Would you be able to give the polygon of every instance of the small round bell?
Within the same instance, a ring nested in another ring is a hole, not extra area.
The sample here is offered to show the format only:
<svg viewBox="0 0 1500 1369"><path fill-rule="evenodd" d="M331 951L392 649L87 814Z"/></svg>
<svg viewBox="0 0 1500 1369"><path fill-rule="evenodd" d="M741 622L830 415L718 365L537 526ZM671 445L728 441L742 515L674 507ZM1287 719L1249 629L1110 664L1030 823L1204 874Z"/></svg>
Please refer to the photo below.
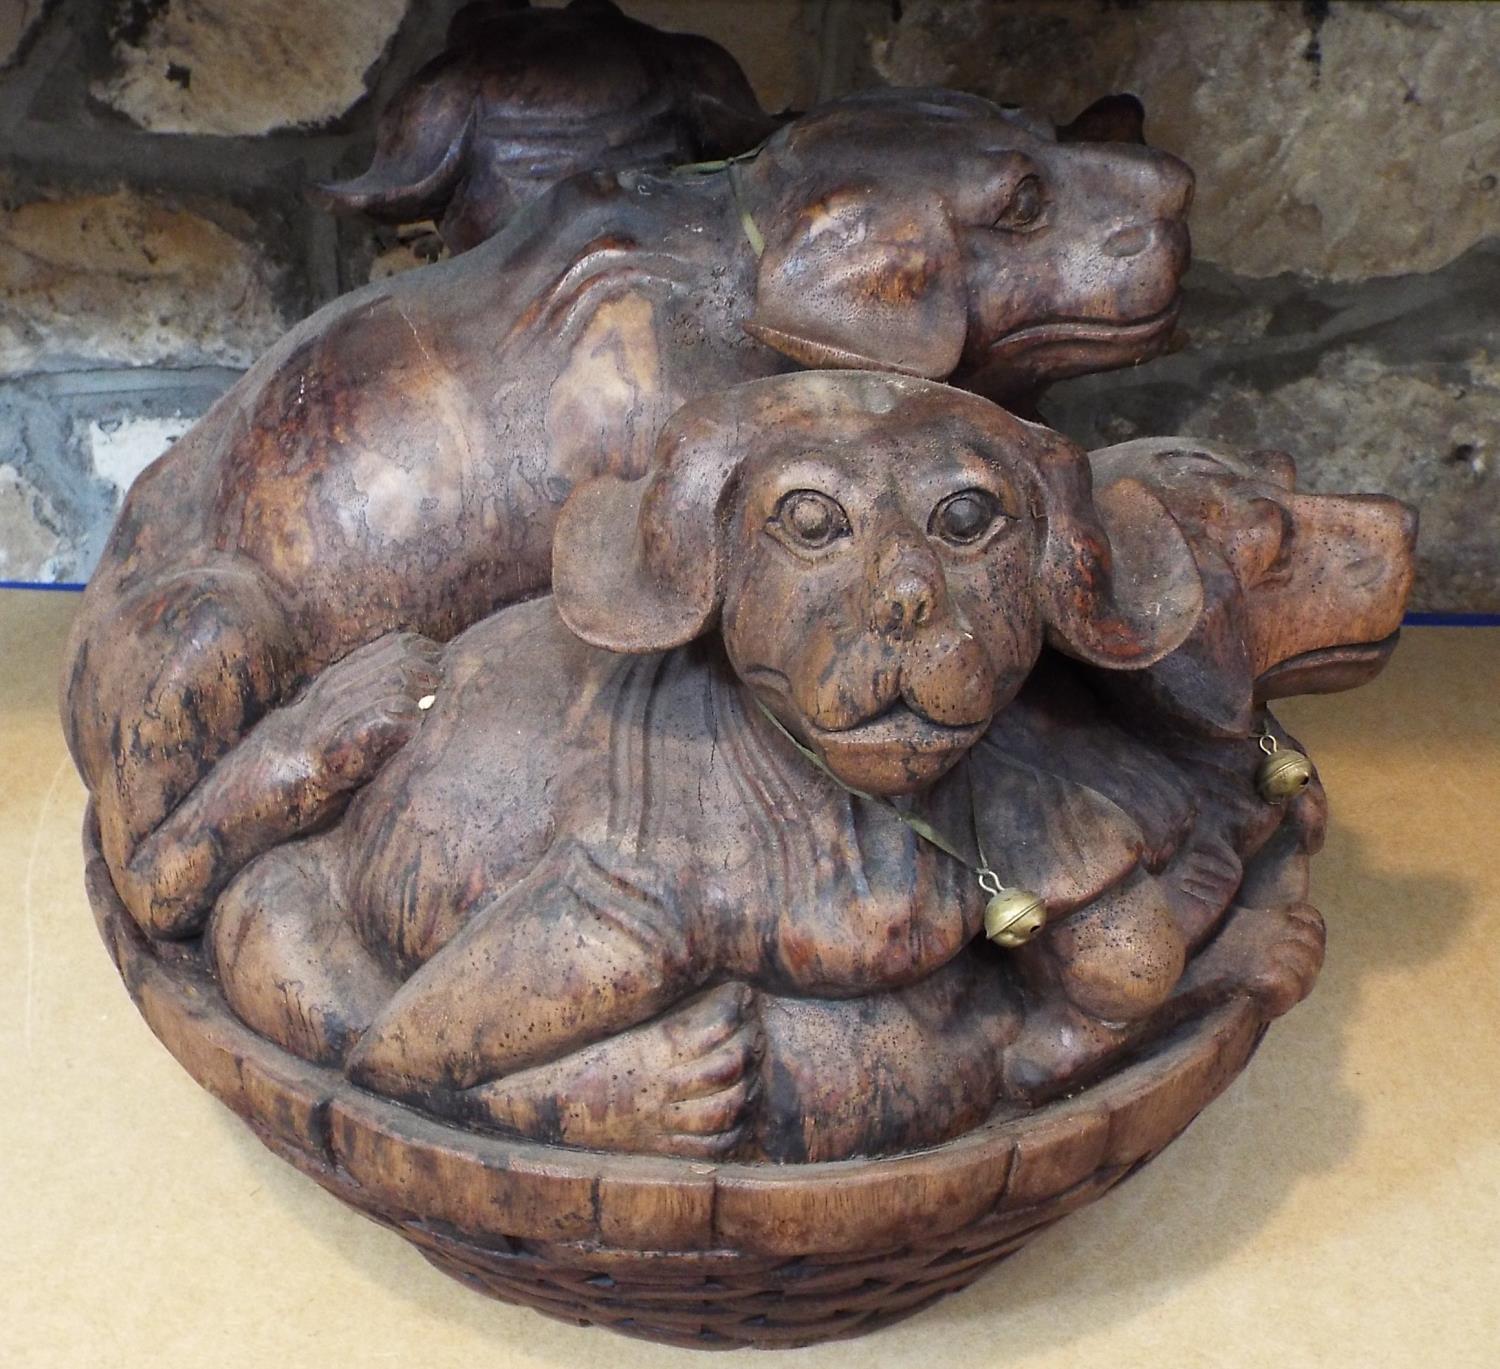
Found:
<svg viewBox="0 0 1500 1369"><path fill-rule="evenodd" d="M1004 949L1015 949L1025 944L1045 925L1047 918L1047 906L1036 894L1020 889L1002 889L991 897L986 906L984 917L984 926L986 937Z"/></svg>
<svg viewBox="0 0 1500 1369"><path fill-rule="evenodd" d="M1313 777L1314 771L1312 763L1307 756L1296 750L1278 748L1268 754L1257 769L1255 780L1259 793L1267 803L1279 803L1294 797L1305 789Z"/></svg>

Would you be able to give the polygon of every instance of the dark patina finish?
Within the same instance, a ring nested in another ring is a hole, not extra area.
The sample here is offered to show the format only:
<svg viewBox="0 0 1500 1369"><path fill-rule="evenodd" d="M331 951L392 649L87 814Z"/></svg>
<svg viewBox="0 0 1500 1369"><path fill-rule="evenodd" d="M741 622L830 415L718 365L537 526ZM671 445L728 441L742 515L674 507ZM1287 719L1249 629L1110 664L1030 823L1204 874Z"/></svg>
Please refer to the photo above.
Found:
<svg viewBox="0 0 1500 1369"><path fill-rule="evenodd" d="M1191 174L1140 142L1140 104L1108 96L1065 128L950 91L853 95L786 124L752 156L707 167L595 171L560 182L497 236L448 263L355 293L298 326L134 486L77 619L62 696L70 745L90 791L89 883L104 939L145 1017L182 1063L285 1157L472 1286L568 1318L689 1345L798 1344L883 1325L956 1288L1159 1153L1245 1064L1267 1024L1311 989L1324 948L1306 877L1326 816L1315 766L1268 712L1271 699L1363 684L1390 656L1411 579L1415 517L1392 499L1299 493L1291 458L1158 437L1089 453L1021 415L1044 383L1158 354L1175 326ZM630 128L615 97L677 41L654 34L564 88L551 42L626 25L610 8L468 13L470 57L449 54L390 115L378 164L396 211L447 206L446 232L480 235L528 192L506 180L525 139L485 122L510 97L545 124L567 108L613 111L587 133ZM653 138L700 104L687 78L644 109Z"/></svg>
<svg viewBox="0 0 1500 1369"><path fill-rule="evenodd" d="M213 911L206 948L231 1008L268 1039L367 1088L461 1122L554 1142L717 1158L837 1160L938 1142L972 1127L1000 1104L1031 1105L1070 1086L1204 998L1250 992L1271 1014L1304 993L1321 955L1320 926L1288 883L1321 836L1322 796L1315 784L1283 806L1258 794L1254 707L1291 661L1314 688L1315 649L1332 648L1323 688L1342 685L1343 645L1389 638L1409 579L1410 520L1394 501L1294 494L1288 462L1141 443L1094 454L956 388L878 373L822 372L764 378L688 404L664 428L648 474L588 481L567 504L554 541L554 595L498 612L442 648L416 635L392 633L330 665L298 699L272 712L150 836L156 898L192 927ZM977 941L985 898L969 869L981 852L1047 906L1049 927L1003 965ZM1246 700L1242 716L1203 719L1173 704L1171 662L1212 659L1217 696ZM1219 934L1262 851L1276 871L1253 935ZM903 799L974 861L956 861L863 794ZM293 820L311 832L355 784L364 785L332 831L286 845ZM1345 585L1346 615L1306 607L1312 586ZM1383 553L1390 569L1378 580L1360 570ZM872 1108L867 1079L891 1081Z"/></svg>
<svg viewBox="0 0 1500 1369"><path fill-rule="evenodd" d="M647 471L660 427L685 400L799 364L867 367L1002 386L1142 359L1165 342L1187 253L1183 218L1192 178L1173 158L1128 144L1057 144L1048 129L971 96L897 91L841 100L782 129L755 159L714 173L581 176L556 189L517 229L456 260L345 296L295 329L134 485L76 623L65 701L71 748L97 799L103 846L126 902L159 935L193 934L202 918L172 892L182 885L219 887L235 861L206 843L191 874L163 869L150 835L267 710L295 695L321 667L395 629L443 641L497 607L547 587L556 513L576 482L607 473L633 478ZM274 800L263 822L287 837L325 821L358 779L338 754ZM349 723L351 737L399 736L410 700L394 699ZM410 660L388 662L408 695L424 678L420 647ZM764 245L759 256L744 231L747 215Z"/></svg>

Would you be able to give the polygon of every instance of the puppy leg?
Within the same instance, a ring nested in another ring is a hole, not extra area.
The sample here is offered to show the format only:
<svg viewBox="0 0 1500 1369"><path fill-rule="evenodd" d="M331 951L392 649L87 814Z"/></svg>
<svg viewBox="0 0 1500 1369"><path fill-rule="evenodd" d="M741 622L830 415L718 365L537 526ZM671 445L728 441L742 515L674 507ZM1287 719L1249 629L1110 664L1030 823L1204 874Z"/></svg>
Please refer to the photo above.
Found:
<svg viewBox="0 0 1500 1369"><path fill-rule="evenodd" d="M843 1001L763 997L766 1044L761 1087L765 1105L758 1114L757 1157L786 1162L810 1162L891 1153L941 1142L982 1122L999 1100L1003 1054L1018 1030L1020 1014L1018 996L991 955L970 949L912 987Z"/></svg>
<svg viewBox="0 0 1500 1369"><path fill-rule="evenodd" d="M300 1057L321 1064L338 1064L399 986L360 943L351 921L333 896L329 880L330 838L321 838L280 848L253 862L221 897L207 927L206 942L222 988L234 1012L250 1027Z"/></svg>
<svg viewBox="0 0 1500 1369"><path fill-rule="evenodd" d="M116 881L131 908L157 935L180 935L194 931L219 891L255 856L332 820L343 808L353 790L373 776L420 725L419 699L437 687L439 646L410 633L392 633L358 649L323 672L294 703L271 711L213 767L187 796L138 846Z"/></svg>
<svg viewBox="0 0 1500 1369"><path fill-rule="evenodd" d="M436 647L410 634L395 634L331 667L291 708L278 707L301 682L300 654L281 593L255 564L242 559L222 557L207 565L177 571L135 591L85 633L76 650L64 700L70 745L96 803L104 853L121 898L144 930L157 937L187 937L199 931L215 896L254 855L326 821L416 725L415 699L434 684Z"/></svg>
<svg viewBox="0 0 1500 1369"><path fill-rule="evenodd" d="M595 1148L717 1159L729 1158L740 1145L755 1096L760 1033L753 990L741 983L714 988L669 1014L558 1059L468 1091L459 1098L458 1111L465 1120L506 1129L537 1140Z"/></svg>
<svg viewBox="0 0 1500 1369"><path fill-rule="evenodd" d="M1269 1020L1287 1011L1309 993L1323 962L1325 931L1321 916L1308 902L1308 859L1305 833L1297 822L1289 820L1249 863L1244 881L1217 937L1191 962L1171 1005L1176 1013L1195 1012L1241 993L1254 997Z"/></svg>
<svg viewBox="0 0 1500 1369"><path fill-rule="evenodd" d="M574 841L555 846L527 877L474 916L467 927L409 979L350 1058L348 1069L354 1081L393 1096L427 1096L433 1089L464 1090L549 1061L653 1017L687 995L708 977L710 958L692 918L680 912L677 897L645 870L614 871Z"/></svg>
<svg viewBox="0 0 1500 1369"><path fill-rule="evenodd" d="M1140 874L1052 926L1016 955L1031 999L1020 1036L1006 1056L1006 1084L1009 1092L1033 1101L1061 1091L1082 1079L1135 1037L1141 1026L1165 1003L1182 977L1186 955L1186 941L1158 880Z"/></svg>
<svg viewBox="0 0 1500 1369"><path fill-rule="evenodd" d="M295 684L293 636L280 594L253 563L226 557L205 566L178 571L135 590L106 614L98 613L76 647L65 691L64 709L71 749L96 804L103 851L124 901L144 928L156 935L188 934L197 928L157 916L142 882L130 877L129 863L142 839L155 829L226 752Z"/></svg>

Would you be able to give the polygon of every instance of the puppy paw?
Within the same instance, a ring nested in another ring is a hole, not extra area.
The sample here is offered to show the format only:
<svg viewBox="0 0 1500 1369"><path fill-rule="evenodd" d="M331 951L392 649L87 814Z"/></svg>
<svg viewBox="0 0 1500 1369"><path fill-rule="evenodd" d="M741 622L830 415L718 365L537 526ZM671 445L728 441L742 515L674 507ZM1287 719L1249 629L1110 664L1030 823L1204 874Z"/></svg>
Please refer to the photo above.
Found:
<svg viewBox="0 0 1500 1369"><path fill-rule="evenodd" d="M1099 1021L1064 1002L1055 1001L1041 1004L1028 1013L1019 1036L1005 1051L1003 1069L1003 1095L1032 1106L1041 1103L1080 1083L1109 1060L1131 1038L1128 1030Z"/></svg>
<svg viewBox="0 0 1500 1369"><path fill-rule="evenodd" d="M1234 898L1242 882L1243 870L1240 860L1228 843L1220 840L1198 842L1184 850L1164 874L1163 883L1176 920L1187 942L1194 945L1201 941Z"/></svg>
<svg viewBox="0 0 1500 1369"><path fill-rule="evenodd" d="M1235 921L1252 917L1258 964L1247 959L1250 968L1244 986L1259 1002L1268 1019L1280 1016L1305 998L1314 986L1324 959L1326 936L1325 924L1318 911L1307 903L1295 903L1273 910L1241 910Z"/></svg>
<svg viewBox="0 0 1500 1369"><path fill-rule="evenodd" d="M1255 998L1267 1020L1280 1016L1307 996L1316 980L1324 958L1325 928L1320 913L1306 902L1293 902L1273 908L1237 907L1220 934L1193 964L1189 977L1197 981L1216 983L1223 997L1243 992Z"/></svg>
<svg viewBox="0 0 1500 1369"><path fill-rule="evenodd" d="M392 632L360 648L325 670L285 713L286 741L292 762L304 766L316 791L330 796L344 793L370 779L418 730L426 711L423 705L441 684L441 645L412 633Z"/></svg>
<svg viewBox="0 0 1500 1369"><path fill-rule="evenodd" d="M736 984L715 989L676 1014L663 1020L661 1030L670 1043L674 1057L661 1080L662 1098L659 1133L662 1147L675 1154L723 1159L739 1146L754 1097L757 1080L756 1066L762 1046L759 1024L753 1009L754 992L747 986Z"/></svg>
<svg viewBox="0 0 1500 1369"><path fill-rule="evenodd" d="M667 1015L543 1065L465 1091L465 1118L540 1140L599 1149L665 1154L720 1161L733 1154L741 1143L754 1102L761 1038L752 989L733 983L708 991Z"/></svg>

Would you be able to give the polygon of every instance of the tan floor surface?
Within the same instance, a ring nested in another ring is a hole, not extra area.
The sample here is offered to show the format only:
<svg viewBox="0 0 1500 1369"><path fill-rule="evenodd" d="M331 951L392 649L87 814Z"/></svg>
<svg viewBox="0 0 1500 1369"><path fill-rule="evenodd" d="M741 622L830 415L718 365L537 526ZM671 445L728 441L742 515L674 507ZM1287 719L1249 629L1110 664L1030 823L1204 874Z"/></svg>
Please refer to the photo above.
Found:
<svg viewBox="0 0 1500 1369"><path fill-rule="evenodd" d="M1277 1026L1245 1074L1161 1160L1116 1194L1064 1222L966 1292L871 1339L776 1355L777 1365L1155 1369L1245 1366L1500 1366L1500 792L1500 630L1413 629L1377 684L1351 696L1292 702L1280 712L1315 755L1335 806L1328 848L1315 867L1315 897L1330 923L1330 960L1315 996ZM136 1015L97 938L82 890L78 829L84 798L55 723L54 682L73 595L0 592L0 870L8 911L0 921L0 1366L458 1366L640 1369L706 1363L701 1356L569 1327L483 1299L436 1273L404 1242L350 1212L266 1151L172 1061Z"/></svg>

